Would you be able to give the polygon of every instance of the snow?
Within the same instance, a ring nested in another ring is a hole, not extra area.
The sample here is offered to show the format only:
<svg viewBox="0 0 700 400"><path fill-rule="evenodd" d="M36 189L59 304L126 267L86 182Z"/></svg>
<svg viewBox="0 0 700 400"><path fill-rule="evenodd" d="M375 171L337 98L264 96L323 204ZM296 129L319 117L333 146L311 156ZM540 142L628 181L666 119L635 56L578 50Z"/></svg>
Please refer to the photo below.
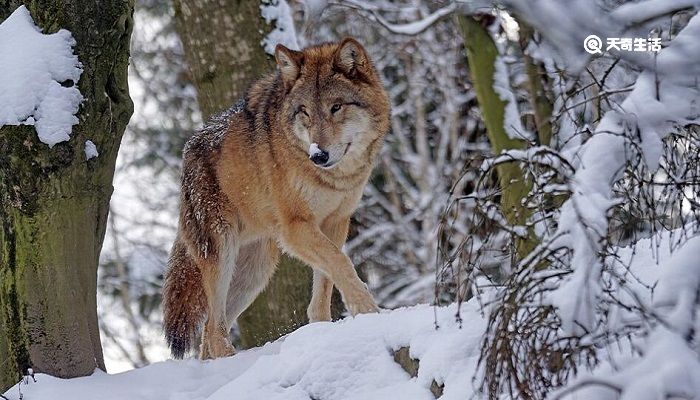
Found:
<svg viewBox="0 0 700 400"><path fill-rule="evenodd" d="M321 16L323 12L328 6L329 0L302 0L306 14L305 18L308 20L317 20Z"/></svg>
<svg viewBox="0 0 700 400"><path fill-rule="evenodd" d="M519 149L511 149L502 151L498 156L484 160L480 168L483 171L487 171L497 165L514 161L524 161L532 164L545 165L557 170L566 177L570 171L568 164L564 164L559 156L548 146L534 146L525 150Z"/></svg>
<svg viewBox="0 0 700 400"><path fill-rule="evenodd" d="M696 6L700 6L700 0L676 0L672 1L664 0L647 0L642 2L629 3L621 5L612 12L612 16L616 19L622 22L631 23L638 21L644 21L679 10Z"/></svg>
<svg viewBox="0 0 700 400"><path fill-rule="evenodd" d="M234 357L204 362L193 360L159 362L146 367L112 375L97 370L91 376L66 380L42 374L35 374L37 383L30 381L29 385L22 384L21 389L24 398L28 400L91 400L97 398L102 400L145 399L170 399L174 400L197 399L206 399L219 388L238 377L260 358L278 352L279 344L273 343L258 349L242 352ZM16 385L4 394L11 400L19 399L19 389Z"/></svg>
<svg viewBox="0 0 700 400"><path fill-rule="evenodd" d="M452 2L448 5L439 9L422 19L412 22L404 24L396 24L386 21L380 14L375 12L372 14L377 21L378 22L391 32L395 34L406 35L416 35L422 32L442 18L453 13L457 8L457 2Z"/></svg>
<svg viewBox="0 0 700 400"><path fill-rule="evenodd" d="M310 147L309 148L309 156L312 157L317 154L322 153L317 143L311 143Z"/></svg>
<svg viewBox="0 0 700 400"><path fill-rule="evenodd" d="M455 320L457 306L437 307L422 305L349 318L334 323L324 322L307 325L273 343L223 359L200 361L195 359L161 362L112 376L97 370L92 376L67 380L36 374L37 382L22 383L21 390L25 400L85 400L97 398L104 400L136 399L211 400L225 399L248 400L384 400L388 398L411 400L435 400L429 389L433 381L445 387L441 400L461 400L479 396L472 379L476 372L486 321L482 316L479 301L475 297L461 306L462 327ZM635 294L620 298L622 302L616 312L623 324L635 324L631 305L652 306L666 322L655 324L648 336L632 338L642 344L640 356L632 354L631 347L624 344L601 348L598 357L605 361L592 372L582 371L579 378L552 395L570 399L652 399L655 393L681 394L683 398L696 398L700 391L700 362L688 347L694 312L692 298L700 285L700 236L689 239L675 252L670 251L674 236L667 232L659 238L641 240L635 248L618 249L620 274L628 274L635 284L618 290ZM393 352L407 346L412 358L420 360L417 376L412 378L393 359ZM17 384L4 395L13 400L20 398ZM480 299L488 303L495 293L489 290Z"/></svg>
<svg viewBox="0 0 700 400"><path fill-rule="evenodd" d="M85 146L84 150L86 157L87 160L100 156L95 144L92 141L88 140L85 142Z"/></svg>
<svg viewBox="0 0 700 400"><path fill-rule="evenodd" d="M519 140L527 140L532 137L532 133L526 131L521 122L520 113L518 109L518 105L515 94L511 88L515 86L511 82L509 71L505 61L503 57L499 55L496 59L494 65L493 88L501 100L505 101L504 119L503 126L509 138Z"/></svg>
<svg viewBox="0 0 700 400"><path fill-rule="evenodd" d="M109 375L99 371L88 377L64 380L37 373L37 383L21 384L24 398L32 400L85 400L99 398L103 400L140 399L236 399L295 400L324 399L383 400L390 397L413 400L435 400L429 389L433 381L445 385L442 400L462 400L475 393L471 383L480 351L480 343L485 324L475 300L462 305L463 328L455 321L456 305L437 308L425 305L350 318L334 323L327 322L308 325L275 342L256 349L241 352L233 357L202 362L197 360L167 361L119 374ZM411 357L421 359L417 377L413 378L393 360L393 351L409 345ZM19 397L16 385L4 394L11 399ZM440 329L435 329L435 319Z"/></svg>
<svg viewBox="0 0 700 400"><path fill-rule="evenodd" d="M700 284L700 236L691 237L678 249L671 254L670 247L674 241L672 232L665 232L657 238L641 240L634 248L622 248L619 253L621 264L631 264L627 271L617 271L634 278L625 289L620 288L621 305L614 311L617 316L613 330L623 331L625 326L640 324L639 315L635 316L634 307L642 306L649 312L654 312L657 318L649 333L631 336L634 347L616 343L601 351L600 358L606 360L592 372L582 374L562 389L552 394L552 398L578 399L593 398L604 400L623 399L646 400L678 397L692 399L700 397L700 361L691 347L692 329L697 329L696 298ZM565 397L574 392L575 396Z"/></svg>
<svg viewBox="0 0 700 400"><path fill-rule="evenodd" d="M568 72L577 74L582 73L591 60L591 55L585 52L582 44L585 37L594 34L604 39L635 36L646 37L649 29L656 28L658 24L651 27L645 23L657 19L659 24L667 22L675 11L700 7L700 0L651 0L612 2L596 2L589 0L502 0L501 4L537 29L557 53L566 60ZM622 51L615 52L615 56L649 68L654 66L654 57L651 53ZM619 4L618 8L609 9L614 4Z"/></svg>
<svg viewBox="0 0 700 400"><path fill-rule="evenodd" d="M0 127L6 125L34 125L40 140L52 147L57 143L69 140L73 125L78 124L78 119L75 115L83 98L77 86L83 68L71 48L76 44L70 32L64 29L52 34L44 35L34 23L29 12L25 6L19 6L0 26Z"/></svg>
<svg viewBox="0 0 700 400"><path fill-rule="evenodd" d="M274 27L261 43L266 53L274 55L274 51L277 44L281 44L292 50L300 50L293 18L292 11L286 0L269 0L264 2L260 7L262 16L268 24L274 23Z"/></svg>
<svg viewBox="0 0 700 400"><path fill-rule="evenodd" d="M639 76L633 90L619 107L606 113L598 126L594 135L584 146L581 153L579 166L573 178L571 198L563 205L556 239L550 247L566 246L574 250L571 262L572 274L550 297L551 303L557 306L565 331L576 334L592 330L595 320L595 306L601 291L600 280L602 265L598 257L602 244L600 239L606 234L608 226L607 211L620 200L613 197L612 184L619 179L628 157L634 157L625 135L639 135L641 142L639 146L649 170L653 172L658 168L663 138L677 126L700 122L700 114L696 108L700 101L700 92L696 84L700 76L700 16L696 15L671 43L659 53L655 71L646 70Z"/></svg>

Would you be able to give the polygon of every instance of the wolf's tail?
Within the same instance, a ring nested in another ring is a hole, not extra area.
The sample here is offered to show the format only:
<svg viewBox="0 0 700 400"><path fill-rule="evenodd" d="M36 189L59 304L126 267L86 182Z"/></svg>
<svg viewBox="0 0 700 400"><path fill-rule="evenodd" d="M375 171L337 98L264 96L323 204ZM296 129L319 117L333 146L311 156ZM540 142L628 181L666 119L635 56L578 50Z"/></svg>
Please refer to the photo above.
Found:
<svg viewBox="0 0 700 400"><path fill-rule="evenodd" d="M163 293L163 301L164 319L163 326L166 340L174 358L181 359L193 347L196 335L203 323L206 316L206 301L201 272L188 252L185 244L178 240L175 244L170 258L164 280Z"/></svg>

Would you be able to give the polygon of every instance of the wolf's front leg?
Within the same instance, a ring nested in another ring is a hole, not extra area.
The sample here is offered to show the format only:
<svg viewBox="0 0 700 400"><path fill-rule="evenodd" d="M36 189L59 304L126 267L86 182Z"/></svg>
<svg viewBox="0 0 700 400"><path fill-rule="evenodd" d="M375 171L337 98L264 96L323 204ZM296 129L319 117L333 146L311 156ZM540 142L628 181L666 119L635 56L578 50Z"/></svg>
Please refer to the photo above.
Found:
<svg viewBox="0 0 700 400"><path fill-rule="evenodd" d="M327 275L318 269L313 269L313 276L312 297L307 310L307 315L310 322L331 321L331 300L333 288L333 283Z"/></svg>
<svg viewBox="0 0 700 400"><path fill-rule="evenodd" d="M339 247L316 226L308 220L296 218L292 218L289 222L282 226L282 242L286 250L325 275L337 286L349 311L354 315L361 313L377 312L378 308L367 287L359 278L350 259L344 254ZM326 293L317 293L316 301L325 300ZM310 307L314 307L314 299ZM309 314L310 318L316 315Z"/></svg>
<svg viewBox="0 0 700 400"><path fill-rule="evenodd" d="M310 322L325 321L331 321L331 299L334 284L328 276L323 272L314 268L313 273L313 284L312 297L309 305L307 309L307 315ZM349 217L341 217L333 215L325 220L321 226L321 231L341 250L347 238L350 219Z"/></svg>

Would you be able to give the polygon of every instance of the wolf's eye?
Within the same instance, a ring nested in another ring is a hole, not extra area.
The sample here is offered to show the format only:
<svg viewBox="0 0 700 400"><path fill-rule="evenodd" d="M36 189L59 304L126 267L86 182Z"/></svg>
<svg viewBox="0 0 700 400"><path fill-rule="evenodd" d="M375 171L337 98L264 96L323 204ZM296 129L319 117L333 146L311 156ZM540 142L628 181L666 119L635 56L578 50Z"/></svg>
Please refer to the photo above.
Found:
<svg viewBox="0 0 700 400"><path fill-rule="evenodd" d="M334 114L340 110L342 105L340 104L333 104L330 110L332 114Z"/></svg>

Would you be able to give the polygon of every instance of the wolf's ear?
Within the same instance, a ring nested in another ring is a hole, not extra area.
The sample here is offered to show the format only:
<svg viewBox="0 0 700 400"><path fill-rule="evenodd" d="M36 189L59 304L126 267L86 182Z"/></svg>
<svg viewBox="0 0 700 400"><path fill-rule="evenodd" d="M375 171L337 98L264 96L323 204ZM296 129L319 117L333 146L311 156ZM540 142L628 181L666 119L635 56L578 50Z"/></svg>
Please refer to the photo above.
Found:
<svg viewBox="0 0 700 400"><path fill-rule="evenodd" d="M303 53L298 51L291 50L281 44L277 44L275 51L275 59L285 86L289 89L298 78L303 60Z"/></svg>
<svg viewBox="0 0 700 400"><path fill-rule="evenodd" d="M358 74L366 75L370 73L371 65L366 52L362 45L354 39L348 37L341 41L335 53L334 60L334 67L350 78L357 76Z"/></svg>

